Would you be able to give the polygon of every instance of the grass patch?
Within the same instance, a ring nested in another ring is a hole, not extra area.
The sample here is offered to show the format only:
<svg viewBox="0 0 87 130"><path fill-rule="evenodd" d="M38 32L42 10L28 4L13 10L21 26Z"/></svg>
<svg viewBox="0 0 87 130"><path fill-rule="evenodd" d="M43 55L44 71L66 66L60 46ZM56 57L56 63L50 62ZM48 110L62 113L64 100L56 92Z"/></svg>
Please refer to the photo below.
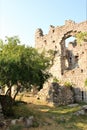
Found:
<svg viewBox="0 0 87 130"><path fill-rule="evenodd" d="M9 130L23 130L23 126L19 125L11 125L9 128Z"/></svg>
<svg viewBox="0 0 87 130"><path fill-rule="evenodd" d="M15 118L24 117L28 117L35 114L33 112L31 109L29 109L27 105L23 104L21 105L15 106L13 107L14 115Z"/></svg>
<svg viewBox="0 0 87 130"><path fill-rule="evenodd" d="M50 130L48 129L53 130L53 129L56 130L61 130L59 129L64 130L87 130L87 115L79 116L74 115L74 113L81 109L82 106L86 104L85 103L81 103L77 106L73 107L65 106L54 107L50 107L45 105L37 104L39 105L35 104L19 104L21 103L17 104L17 105L13 107L14 111L15 118L18 118L22 116L24 117L28 117L32 115L35 117L35 121L34 124L35 130L39 130L38 126L39 127L41 126L40 130ZM16 129L11 129L14 130ZM19 128L18 130L20 130Z"/></svg>
<svg viewBox="0 0 87 130"><path fill-rule="evenodd" d="M63 130L87 130L84 128L87 127L87 116L83 115L85 116L75 116L74 113L79 110L81 109L81 105L74 107L71 108L67 106L65 106L54 108L49 110L48 113L50 113L51 118L53 115L54 117L55 122L63 128L65 129ZM81 129L80 128L80 123L82 127Z"/></svg>
<svg viewBox="0 0 87 130"><path fill-rule="evenodd" d="M61 107L54 108L49 110L48 112L52 114L58 115L58 116L63 114L64 115L72 114L73 113L77 111L82 107L80 106L78 106L70 108L71 107L65 106L59 106Z"/></svg>

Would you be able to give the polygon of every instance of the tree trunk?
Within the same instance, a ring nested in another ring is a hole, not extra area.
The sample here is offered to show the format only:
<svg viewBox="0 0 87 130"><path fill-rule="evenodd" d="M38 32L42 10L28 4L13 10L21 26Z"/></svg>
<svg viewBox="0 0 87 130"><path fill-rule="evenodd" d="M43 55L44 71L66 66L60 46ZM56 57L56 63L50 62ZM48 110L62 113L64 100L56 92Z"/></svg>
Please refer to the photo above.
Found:
<svg viewBox="0 0 87 130"><path fill-rule="evenodd" d="M7 95L11 97L11 90L12 86L10 84L8 85L9 87L5 95Z"/></svg>
<svg viewBox="0 0 87 130"><path fill-rule="evenodd" d="M17 95L20 90L21 86L21 84L17 84L17 89L15 94L13 98L15 101L15 99Z"/></svg>

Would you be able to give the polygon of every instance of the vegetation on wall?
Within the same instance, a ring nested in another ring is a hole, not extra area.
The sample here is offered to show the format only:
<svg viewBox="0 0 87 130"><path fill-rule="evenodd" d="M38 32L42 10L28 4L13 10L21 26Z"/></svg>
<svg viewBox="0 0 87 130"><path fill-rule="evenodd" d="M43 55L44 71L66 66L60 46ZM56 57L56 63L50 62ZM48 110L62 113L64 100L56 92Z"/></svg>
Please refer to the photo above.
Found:
<svg viewBox="0 0 87 130"><path fill-rule="evenodd" d="M83 42L81 41L86 41L87 43L87 32L80 32L76 34L76 39L78 44L81 44Z"/></svg>
<svg viewBox="0 0 87 130"><path fill-rule="evenodd" d="M65 83L64 81L64 86L67 87L72 87L73 84L71 82L67 81Z"/></svg>
<svg viewBox="0 0 87 130"><path fill-rule="evenodd" d="M87 88L87 77L85 81L85 85Z"/></svg>
<svg viewBox="0 0 87 130"><path fill-rule="evenodd" d="M58 78L54 77L53 80L53 82L60 83L61 82Z"/></svg>

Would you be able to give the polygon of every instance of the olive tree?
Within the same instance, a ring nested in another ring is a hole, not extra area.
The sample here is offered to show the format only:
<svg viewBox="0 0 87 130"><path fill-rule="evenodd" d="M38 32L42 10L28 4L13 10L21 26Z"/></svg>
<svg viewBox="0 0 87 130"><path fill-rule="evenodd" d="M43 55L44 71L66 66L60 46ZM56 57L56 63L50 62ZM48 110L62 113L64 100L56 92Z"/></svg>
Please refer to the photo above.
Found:
<svg viewBox="0 0 87 130"><path fill-rule="evenodd" d="M13 85L15 85L17 86L17 90L13 98L15 99L15 98L19 91L22 85L24 88L26 85L27 84L32 85L39 86L39 90L42 87L43 83L47 80L50 75L47 71L48 66L49 68L50 59L46 57L45 57L43 53L39 54L37 50L35 48L29 47L24 46L26 45L21 45L19 40L18 37L14 36L16 37L6 37L6 39L5 43L3 42L1 42L0 49L0 81L1 85L5 85L5 83L8 87L9 88L6 93L7 95L11 96L11 89Z"/></svg>

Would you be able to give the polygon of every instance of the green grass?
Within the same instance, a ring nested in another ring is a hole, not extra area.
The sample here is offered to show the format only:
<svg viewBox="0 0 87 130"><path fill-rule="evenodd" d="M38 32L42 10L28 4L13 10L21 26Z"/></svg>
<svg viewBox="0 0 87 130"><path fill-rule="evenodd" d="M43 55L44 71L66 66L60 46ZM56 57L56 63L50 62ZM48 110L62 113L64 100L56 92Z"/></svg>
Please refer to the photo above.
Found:
<svg viewBox="0 0 87 130"><path fill-rule="evenodd" d="M23 126L19 125L11 125L9 128L9 130L23 130Z"/></svg>
<svg viewBox="0 0 87 130"><path fill-rule="evenodd" d="M34 115L33 111L26 106L28 105L22 105L18 106L15 106L13 107L14 115L15 118L18 118L22 116L23 117L28 117L32 115Z"/></svg>
<svg viewBox="0 0 87 130"><path fill-rule="evenodd" d="M33 127L39 127L37 126L42 125L42 127L44 123L47 123L53 126L54 123L56 127L61 128L61 130L87 130L87 115L81 115L77 116L73 114L82 108L80 107L84 105L84 103L80 103L79 105L75 107L63 106L55 107L51 107L43 105L37 105L31 104L33 105L26 104L18 105L13 108L14 109L15 117L16 118L21 117L19 116L28 117L32 115L34 116L36 121L35 122L35 126ZM51 123L48 121L49 119L51 122ZM55 130L57 129L55 128L54 128ZM58 130L60 130L59 128Z"/></svg>
<svg viewBox="0 0 87 130"><path fill-rule="evenodd" d="M61 126L63 128L65 129L63 130L87 130L87 115L81 116L83 115L78 116L74 115L75 112L81 109L82 103L81 105L74 107L71 108L67 106L64 106L53 109L52 108L49 112L51 115L52 117L52 115L55 116L55 120L57 124Z"/></svg>

